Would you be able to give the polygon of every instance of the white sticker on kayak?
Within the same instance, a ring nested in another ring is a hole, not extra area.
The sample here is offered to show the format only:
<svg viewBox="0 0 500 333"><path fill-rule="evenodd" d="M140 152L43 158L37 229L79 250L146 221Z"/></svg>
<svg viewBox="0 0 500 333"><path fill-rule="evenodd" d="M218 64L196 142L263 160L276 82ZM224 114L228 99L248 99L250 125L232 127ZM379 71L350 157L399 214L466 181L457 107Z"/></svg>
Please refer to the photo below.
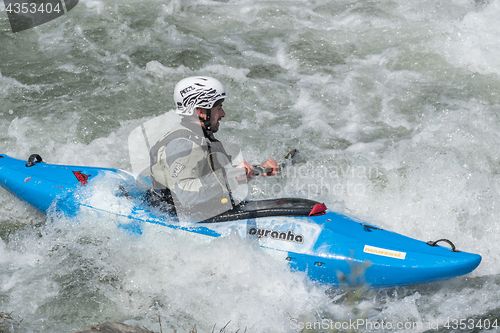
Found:
<svg viewBox="0 0 500 333"><path fill-rule="evenodd" d="M400 259L405 259L406 253L407 252L403 252L385 249L367 245L365 245L364 250L365 253L369 253L377 255L383 256Z"/></svg>

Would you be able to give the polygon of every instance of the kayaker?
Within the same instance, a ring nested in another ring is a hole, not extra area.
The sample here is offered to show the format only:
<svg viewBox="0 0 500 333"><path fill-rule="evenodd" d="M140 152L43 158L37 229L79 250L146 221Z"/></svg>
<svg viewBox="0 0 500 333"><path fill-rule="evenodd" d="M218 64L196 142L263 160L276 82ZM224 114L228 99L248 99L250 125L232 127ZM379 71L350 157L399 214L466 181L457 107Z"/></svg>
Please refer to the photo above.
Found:
<svg viewBox="0 0 500 333"><path fill-rule="evenodd" d="M186 78L178 82L174 89L174 100L176 107L176 113L182 116L180 124L174 127L150 149L150 168L153 188L155 193L160 195L162 200L174 206L177 215L200 221L220 214L236 207L246 196L247 189L246 180L255 176L254 167L243 160L237 161L238 152L233 146L221 143L213 136L219 129L220 121L225 115L223 104L226 94L224 86L215 78L199 76ZM274 159L269 159L259 166L271 170L263 176L275 176L279 168Z"/></svg>

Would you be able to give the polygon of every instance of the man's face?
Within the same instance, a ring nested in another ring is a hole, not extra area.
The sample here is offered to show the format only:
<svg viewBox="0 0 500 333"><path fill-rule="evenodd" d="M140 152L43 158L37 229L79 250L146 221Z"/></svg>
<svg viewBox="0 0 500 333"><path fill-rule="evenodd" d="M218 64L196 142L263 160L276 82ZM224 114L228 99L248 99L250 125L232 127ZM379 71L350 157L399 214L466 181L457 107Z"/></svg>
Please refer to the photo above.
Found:
<svg viewBox="0 0 500 333"><path fill-rule="evenodd" d="M222 103L217 106L211 109L211 129L213 133L217 132L219 128L219 122L221 118L225 117L225 112L224 112Z"/></svg>
<svg viewBox="0 0 500 333"><path fill-rule="evenodd" d="M211 120L210 118L211 125L211 129L213 133L217 132L219 128L220 123L219 122L221 118L225 117L225 112L224 112L222 103L217 106L212 108L211 111ZM206 119L207 110L203 109L198 109L199 115L201 118Z"/></svg>

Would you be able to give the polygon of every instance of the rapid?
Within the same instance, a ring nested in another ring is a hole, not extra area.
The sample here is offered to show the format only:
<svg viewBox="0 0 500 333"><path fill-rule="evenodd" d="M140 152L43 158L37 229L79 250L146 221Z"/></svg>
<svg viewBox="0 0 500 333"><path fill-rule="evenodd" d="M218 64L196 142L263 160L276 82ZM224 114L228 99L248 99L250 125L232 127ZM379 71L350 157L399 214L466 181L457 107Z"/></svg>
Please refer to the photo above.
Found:
<svg viewBox="0 0 500 333"><path fill-rule="evenodd" d="M480 266L469 275L442 282L378 290L334 288L310 282L303 273L292 272L251 243L236 236L207 242L194 242L185 235L167 235L156 230L134 238L105 221L82 217L77 223L56 215L45 216L0 187L0 310L23 320L24 332L70 332L108 321L123 322L160 332L159 317L163 332L220 331L274 332L298 332L311 326L313 332L352 330L368 332L484 331L500 325L500 148L500 25L500 0L367 1L173 0L81 0L73 10L49 23L13 34L4 5L0 3L0 152L21 159L38 152L46 162L130 169L127 141L132 130L144 122L174 108L172 89L181 78L194 75L214 76L224 84L228 94L217 138L239 144L248 163L258 164L270 157L280 160L292 147L300 150L299 162L275 178L251 182L249 189L253 198L300 197L322 201L330 209L423 241L448 238L461 250L483 255Z"/></svg>

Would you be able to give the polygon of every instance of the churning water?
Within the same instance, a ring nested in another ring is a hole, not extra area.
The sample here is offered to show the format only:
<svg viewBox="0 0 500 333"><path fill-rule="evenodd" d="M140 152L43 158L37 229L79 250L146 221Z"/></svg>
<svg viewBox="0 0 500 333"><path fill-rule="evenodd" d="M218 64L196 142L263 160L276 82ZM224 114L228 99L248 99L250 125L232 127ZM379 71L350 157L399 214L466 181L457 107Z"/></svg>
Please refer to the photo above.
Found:
<svg viewBox="0 0 500 333"><path fill-rule="evenodd" d="M316 324L316 331L354 328L367 331L484 330L500 322L500 148L500 0L403 1L319 0L302 1L226 0L82 0L71 12L49 23L15 34L11 32L5 8L0 4L0 152L22 159L39 152L46 162L130 169L127 146L128 134L138 125L173 108L172 88L183 76L208 75L219 79L229 92L218 138L239 144L248 161L255 164L273 156L279 160L291 147L300 149L300 163L277 178L250 184L254 197L296 196L325 202L330 209L366 220L373 224L423 241L449 238L462 250L482 254L482 264L471 274L448 281L410 287L352 293L311 283L300 273L292 273L253 245L234 237L201 244L153 230L136 239L109 226L106 221L81 218L77 224L56 216L46 217L0 188L0 309L22 319L26 332L68 332L106 321L119 321L159 331L158 316L164 331L218 330L228 323L227 330L255 332L297 332L304 326ZM350 319L366 325L346 327Z"/></svg>

